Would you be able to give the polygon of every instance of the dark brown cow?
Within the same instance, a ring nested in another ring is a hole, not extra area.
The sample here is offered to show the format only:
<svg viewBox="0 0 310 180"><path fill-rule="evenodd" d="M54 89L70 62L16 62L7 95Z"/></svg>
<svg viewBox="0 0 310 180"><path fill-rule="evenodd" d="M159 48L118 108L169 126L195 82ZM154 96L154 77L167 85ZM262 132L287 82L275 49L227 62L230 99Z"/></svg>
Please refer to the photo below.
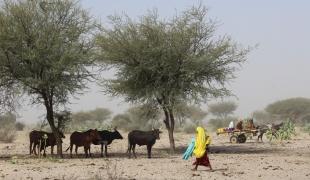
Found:
<svg viewBox="0 0 310 180"><path fill-rule="evenodd" d="M77 151L79 146L84 146L84 149L86 158L89 156L87 155L91 156L90 151L90 145L94 142L102 141L101 140L100 135L96 129L90 129L90 130L83 132L78 132L76 131L71 134L70 139L70 145L67 149L66 151L68 151L70 147L70 156L72 159L72 153L73 145L75 145L75 150L77 156Z"/></svg>
<svg viewBox="0 0 310 180"><path fill-rule="evenodd" d="M49 133L49 132L33 130L29 133L30 145L30 149L29 147L30 152L30 156L33 152L36 156L37 155L36 148L38 148L38 153L40 153L43 149L44 151L43 155L46 156L46 151L45 153L46 147L51 146L51 154L53 154L53 150L55 145L57 144L56 139L53 133ZM61 138L65 138L64 134L61 132L60 131ZM41 149L39 146L41 141ZM46 135L46 139L45 137Z"/></svg>
<svg viewBox="0 0 310 180"><path fill-rule="evenodd" d="M110 145L111 144L113 140L118 139L123 139L123 138L120 133L116 130L116 129L115 127L114 132L106 131L108 130L98 131L100 135L101 139L101 142L93 142L94 145L98 145L101 144L101 157L103 157L103 146L105 146L105 155L107 158L107 145Z"/></svg>
<svg viewBox="0 0 310 180"><path fill-rule="evenodd" d="M141 131L137 130L131 131L128 135L128 147L129 159L131 156L131 151L132 149L135 159L136 157L135 150L136 144L140 145L138 146L147 145L148 158L151 158L151 149L154 144L155 144L156 140L156 139L160 139L158 135L162 132L158 130L160 129L155 129L151 131Z"/></svg>

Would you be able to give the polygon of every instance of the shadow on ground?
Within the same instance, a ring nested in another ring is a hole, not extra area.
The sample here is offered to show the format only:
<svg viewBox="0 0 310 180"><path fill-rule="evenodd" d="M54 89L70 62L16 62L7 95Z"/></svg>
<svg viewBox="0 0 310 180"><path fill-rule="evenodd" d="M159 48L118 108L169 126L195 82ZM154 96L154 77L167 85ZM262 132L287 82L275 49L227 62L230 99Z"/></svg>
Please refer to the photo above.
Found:
<svg viewBox="0 0 310 180"><path fill-rule="evenodd" d="M238 145L231 145L229 146L211 146L210 149L210 153L219 154L270 154L277 153L283 151L283 150L277 148L263 147L248 146Z"/></svg>
<svg viewBox="0 0 310 180"><path fill-rule="evenodd" d="M224 145L210 146L209 151L210 154L272 154L282 152L285 150L275 147L271 147L255 146L255 144L231 144L229 145ZM158 148L152 148L152 159L168 158L172 155L181 156L186 150L188 146L177 146L173 155L170 151L170 147ZM110 152L107 157L103 156L102 158L99 153L92 153L92 158L100 158L104 159L108 158L129 158L128 153L126 152ZM30 158L31 159L39 159L39 157L37 156L25 154L11 154L9 155L0 155L0 160L7 160L11 159L15 157L26 159ZM147 158L147 152L145 148L145 152L136 152L137 159ZM79 153L77 156L74 152L72 155L72 159L85 159L85 155L83 153ZM67 153L63 153L63 159L71 159L70 155ZM52 158L58 156L47 154L47 157L41 157L42 159L47 158ZM131 159L135 159L132 154Z"/></svg>
<svg viewBox="0 0 310 180"><path fill-rule="evenodd" d="M209 153L214 154L264 154L271 154L280 152L284 150L282 150L278 148L272 147L274 148L268 147L258 147L253 144L255 143L250 143L252 144L243 145L245 144L240 144L232 145L234 144L228 145L224 145L210 146L209 151ZM184 153L186 151L187 147L188 146L179 146L178 148L177 146L174 154L176 155L180 155ZM154 151L158 151L160 155L161 154L165 154L169 155L170 153L170 148L154 148Z"/></svg>

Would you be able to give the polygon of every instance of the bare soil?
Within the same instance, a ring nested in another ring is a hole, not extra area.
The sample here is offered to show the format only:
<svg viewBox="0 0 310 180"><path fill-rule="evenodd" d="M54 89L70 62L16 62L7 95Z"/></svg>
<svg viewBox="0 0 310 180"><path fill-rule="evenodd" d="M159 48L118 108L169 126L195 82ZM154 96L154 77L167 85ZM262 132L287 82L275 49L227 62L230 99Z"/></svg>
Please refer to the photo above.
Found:
<svg viewBox="0 0 310 180"><path fill-rule="evenodd" d="M126 153L127 147L127 133L122 133L124 140L115 140L108 149L109 157L100 158L100 146L92 146L91 150L94 157L85 159L83 155L83 147L79 148L79 155L72 158L69 157L68 152L64 152L65 156L64 159L58 159L50 155L50 148L47 149L48 155L46 158L39 158L33 155L29 156L29 140L27 131L18 132L16 140L12 143L0 143L0 179L109 179L205 179L282 179L296 179L300 180L305 179L310 179L310 135L299 132L292 140L279 143L270 143L264 138L265 143L256 142L256 137L243 144L230 144L228 136L217 136L212 133L212 141L211 150L209 157L214 170L212 172L205 167L198 167L198 171L191 171L194 156L189 160L182 160L182 155L194 134L175 133L175 137L177 150L175 154L169 154L169 148L168 135L165 133L161 134L161 139L157 141L152 150L152 159L148 159L145 145L136 148L138 159L129 159ZM64 150L68 147L70 134L65 137L63 147Z"/></svg>

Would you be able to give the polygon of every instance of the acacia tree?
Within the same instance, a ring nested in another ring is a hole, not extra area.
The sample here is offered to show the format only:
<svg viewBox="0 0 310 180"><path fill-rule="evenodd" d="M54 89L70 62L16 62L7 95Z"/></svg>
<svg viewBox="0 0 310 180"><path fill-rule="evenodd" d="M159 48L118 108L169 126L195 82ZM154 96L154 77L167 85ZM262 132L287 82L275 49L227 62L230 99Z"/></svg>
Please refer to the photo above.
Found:
<svg viewBox="0 0 310 180"><path fill-rule="evenodd" d="M303 119L310 114L310 100L309 98L304 98L300 97L296 98L291 98L278 101L275 102L268 105L264 110L274 116L278 116L281 118L288 118L292 120L294 122L302 123Z"/></svg>
<svg viewBox="0 0 310 180"><path fill-rule="evenodd" d="M106 93L124 96L127 101L137 103L152 103L158 105L164 113L164 123L168 131L171 151L173 152L175 148L173 133L175 124L174 109L175 105L181 101L188 102L193 101L197 103L204 101L211 97L218 97L231 94L225 86L226 82L234 77L233 75L238 66L245 61L245 56L249 50L240 48L227 36L221 37L215 37L216 23L207 18L207 9L202 6L191 8L168 20L164 20L160 19L156 11L152 11L136 20L132 19L126 15L122 16L115 15L109 17L111 24L105 28L102 28L102 32L97 38L96 42L101 52L101 59L108 67L116 70L115 79L105 80L105 84Z"/></svg>
<svg viewBox="0 0 310 180"><path fill-rule="evenodd" d="M91 35L89 33L93 31L94 24L86 11L80 8L76 1L70 0L65 1L55 0L44 1L42 0L26 0L17 1L5 0L0 9L0 83L4 88L8 85L14 84L21 88L24 93L32 97L32 102L38 104L44 104L46 111L46 118L56 138L57 144L57 154L62 157L62 145L59 131L55 125L54 118L54 110L55 110L68 102L69 96L83 89L88 79L92 76L87 67L92 65L91 57L92 43Z"/></svg>
<svg viewBox="0 0 310 180"><path fill-rule="evenodd" d="M81 111L74 113L72 118L75 122L79 123L83 123L83 121L87 120L89 121L102 123L111 117L112 112L109 109L105 108L96 108L96 109L88 111Z"/></svg>
<svg viewBox="0 0 310 180"><path fill-rule="evenodd" d="M93 121L99 122L101 124L105 121L109 119L110 118L112 113L109 109L105 108L96 108L96 109L89 112L92 117Z"/></svg>
<svg viewBox="0 0 310 180"><path fill-rule="evenodd" d="M211 104L209 106L209 112L215 116L216 116L221 119L225 119L237 109L237 104L235 102L229 101L227 102L222 102Z"/></svg>

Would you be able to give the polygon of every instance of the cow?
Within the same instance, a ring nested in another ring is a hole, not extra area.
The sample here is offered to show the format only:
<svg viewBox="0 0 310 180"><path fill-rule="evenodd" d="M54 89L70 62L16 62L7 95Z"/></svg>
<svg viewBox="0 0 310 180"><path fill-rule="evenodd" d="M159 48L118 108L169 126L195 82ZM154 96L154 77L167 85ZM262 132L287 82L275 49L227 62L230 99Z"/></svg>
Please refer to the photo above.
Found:
<svg viewBox="0 0 310 180"><path fill-rule="evenodd" d="M38 145L38 153L42 153L41 152L43 149L44 151L43 155L46 156L46 147L51 146L51 153L53 156L53 150L55 145L57 144L56 139L53 133L49 133L49 132L33 130L29 133L30 145L30 149L29 147L30 152L30 156L33 152L36 156L37 154L36 149ZM61 132L59 132L61 138L65 138L64 134ZM41 147L39 147L40 145L41 142Z"/></svg>
<svg viewBox="0 0 310 180"><path fill-rule="evenodd" d="M269 130L271 130L273 136L274 136L278 135L275 133L283 126L283 122L282 122L278 124L260 125L256 127L258 129L259 133L257 141L259 141L260 138L262 143L263 142L262 140L263 134L267 132Z"/></svg>
<svg viewBox="0 0 310 180"><path fill-rule="evenodd" d="M100 145L101 143L101 157L103 157L103 146L105 146L105 155L107 158L107 145L111 144L113 140L118 139L123 139L123 138L120 133L115 129L117 128L114 128L114 132L106 131L108 130L98 131L99 135L100 133L101 141L96 141L92 143L95 145Z"/></svg>
<svg viewBox="0 0 310 180"><path fill-rule="evenodd" d="M70 139L70 146L66 149L66 153L70 147L70 156L72 159L72 153L73 145L75 145L75 152L77 156L77 151L79 146L84 146L85 156L87 159L88 155L91 157L90 149L90 145L94 142L100 142L101 140L100 135L97 130L98 129L89 129L88 131L82 132L78 132L76 131L71 134Z"/></svg>
<svg viewBox="0 0 310 180"><path fill-rule="evenodd" d="M135 130L131 131L128 135L128 148L127 152L129 153L129 159L131 156L131 151L132 149L135 158L136 158L135 149L137 143L139 146L146 145L147 147L148 154L148 158L151 158L151 149L154 144L155 144L156 140L156 139L160 139L159 134L162 132L158 130L160 129L155 129L151 131L145 131Z"/></svg>

